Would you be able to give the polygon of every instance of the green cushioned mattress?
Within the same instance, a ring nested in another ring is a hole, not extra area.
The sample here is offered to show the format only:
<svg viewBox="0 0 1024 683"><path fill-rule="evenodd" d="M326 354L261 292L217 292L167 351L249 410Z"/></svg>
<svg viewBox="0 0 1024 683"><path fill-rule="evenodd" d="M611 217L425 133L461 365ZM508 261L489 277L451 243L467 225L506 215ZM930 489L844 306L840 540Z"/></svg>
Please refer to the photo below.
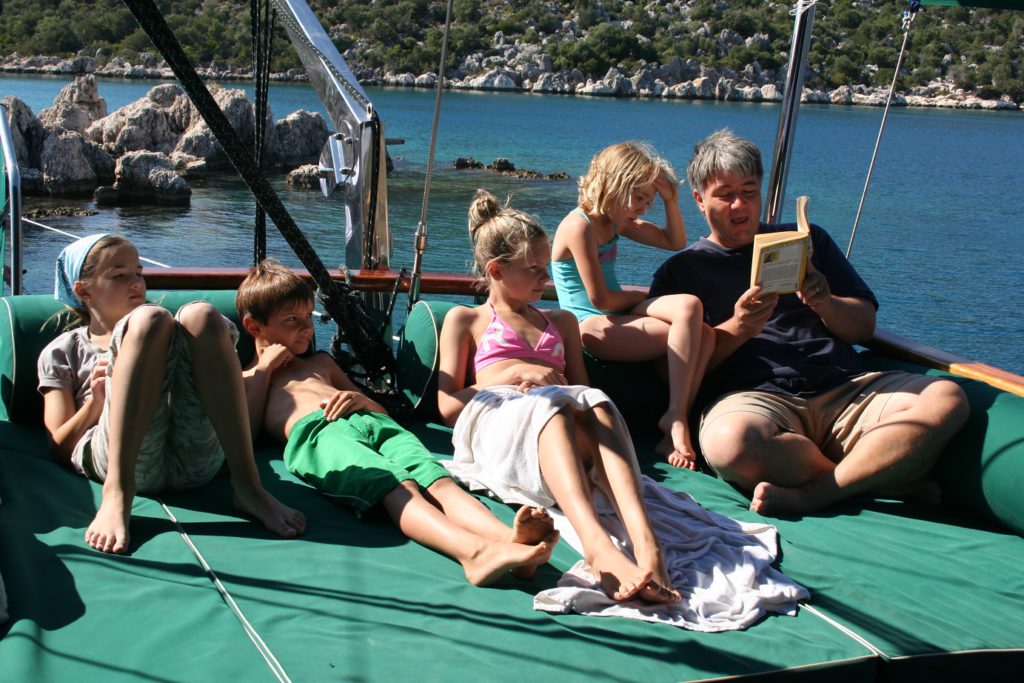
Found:
<svg viewBox="0 0 1024 683"><path fill-rule="evenodd" d="M160 681L287 680L666 681L790 677L832 681L1014 679L1024 660L1024 540L995 520L1016 519L1013 502L1000 507L998 483L960 481L958 496L972 502L953 511L879 500L854 501L815 516L771 520L781 530L781 570L811 589L813 599L794 617L770 616L742 633L702 634L655 624L534 612L532 593L550 587L579 556L564 543L532 582L508 579L488 589L468 586L457 563L407 540L382 515L357 519L284 471L279 448L262 444L257 459L265 484L276 497L307 512L310 527L299 540L279 540L233 512L226 474L200 490L135 500L132 553L126 557L103 556L84 547L82 536L99 502L100 487L48 461L40 428L10 417L0 423L0 564L10 600L11 621L0 629L0 662L4 680L151 680ZM1024 404L971 382L967 388L977 409L956 453L948 451L939 467L947 484L976 472L998 471L1011 487L1021 463ZM668 467L652 454L656 434L641 428L634 434L644 471L672 488L688 492L709 509L743 520L759 520L744 495L715 477ZM26 390L14 377L28 362L0 347L4 415L31 420L32 411L18 403ZM418 350L400 359L412 398L430 397L430 374L413 368L429 360L429 341L415 336ZM411 426L438 457L450 456L450 431L421 419ZM485 500L498 516L510 521L511 508ZM222 311L230 312L230 295L211 295ZM590 367L595 381L617 369ZM18 350L38 342L20 337Z"/></svg>

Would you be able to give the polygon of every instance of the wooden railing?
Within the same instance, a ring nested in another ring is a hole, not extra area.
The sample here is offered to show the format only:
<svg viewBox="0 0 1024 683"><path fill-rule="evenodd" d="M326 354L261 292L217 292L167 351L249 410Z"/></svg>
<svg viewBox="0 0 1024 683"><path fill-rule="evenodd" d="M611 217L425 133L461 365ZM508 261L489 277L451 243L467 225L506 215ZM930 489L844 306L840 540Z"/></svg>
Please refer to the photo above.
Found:
<svg viewBox="0 0 1024 683"><path fill-rule="evenodd" d="M1002 390L1024 396L1024 377L990 365L968 359L936 348L921 344L883 329L876 329L874 338L865 346L880 353L962 376L982 381ZM151 289L236 289L249 270L244 268L168 268L146 270L147 286ZM475 286L477 278L470 274L446 273L426 273L422 276L421 289L422 294L462 295L471 296L477 293ZM358 290L371 292L391 292L398 273L393 271L352 270L348 272L348 280ZM549 284L543 298L556 300L553 287ZM400 284L400 291L408 292L409 280L407 275ZM306 270L296 269L297 273L313 282ZM644 287L626 286L628 290L645 291ZM337 270L336 279L344 279L345 275Z"/></svg>

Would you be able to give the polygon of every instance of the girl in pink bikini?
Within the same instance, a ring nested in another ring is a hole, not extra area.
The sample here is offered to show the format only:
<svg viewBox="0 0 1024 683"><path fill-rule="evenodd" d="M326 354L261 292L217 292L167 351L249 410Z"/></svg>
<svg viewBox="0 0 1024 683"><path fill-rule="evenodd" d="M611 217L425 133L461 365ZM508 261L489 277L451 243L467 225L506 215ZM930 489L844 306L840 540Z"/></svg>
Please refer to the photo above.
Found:
<svg viewBox="0 0 1024 683"><path fill-rule="evenodd" d="M469 211L469 230L475 246L475 264L488 291L488 302L475 308L457 307L448 312L441 332L438 404L443 419L454 428L455 457L448 469L471 488L486 488L507 503L549 507L557 504L579 535L586 561L604 590L616 600L638 599L662 603L680 600L668 578L661 549L652 531L640 493L639 470L627 427L608 395L587 385L578 324L572 313L540 310L531 305L541 297L547 282L551 250L545 233L532 216L499 204L493 194L479 190ZM633 557L620 550L598 521L593 495L600 488L616 509L628 533Z"/></svg>

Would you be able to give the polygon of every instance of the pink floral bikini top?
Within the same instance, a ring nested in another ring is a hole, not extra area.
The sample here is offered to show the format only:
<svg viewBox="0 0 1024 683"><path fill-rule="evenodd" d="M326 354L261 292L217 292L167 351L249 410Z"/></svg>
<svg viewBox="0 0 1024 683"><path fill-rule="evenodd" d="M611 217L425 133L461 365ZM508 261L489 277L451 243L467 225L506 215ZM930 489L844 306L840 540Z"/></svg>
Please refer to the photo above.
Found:
<svg viewBox="0 0 1024 683"><path fill-rule="evenodd" d="M474 359L474 370L477 374L482 368L499 361L511 359L539 360L549 363L560 372L564 372L565 366L564 341L554 324L543 312L531 306L530 308L538 312L547 324L536 347L532 349L527 342L497 316L492 304L488 302L491 307L492 319L478 343Z"/></svg>

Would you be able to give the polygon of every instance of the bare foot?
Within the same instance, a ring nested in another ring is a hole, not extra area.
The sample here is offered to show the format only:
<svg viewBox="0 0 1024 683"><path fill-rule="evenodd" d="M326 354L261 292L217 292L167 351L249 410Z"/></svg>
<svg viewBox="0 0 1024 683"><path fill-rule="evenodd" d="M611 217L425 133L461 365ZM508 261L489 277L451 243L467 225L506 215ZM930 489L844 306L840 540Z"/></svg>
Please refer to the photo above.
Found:
<svg viewBox="0 0 1024 683"><path fill-rule="evenodd" d="M804 490L797 488L790 488L778 486L767 482L761 482L755 488L749 509L764 515L775 515L793 513L813 512L821 508Z"/></svg>
<svg viewBox="0 0 1024 683"><path fill-rule="evenodd" d="M673 604L678 603L681 599L680 594L673 588L668 588L654 580L650 580L641 589L638 594L639 598L648 602L660 604Z"/></svg>
<svg viewBox="0 0 1024 683"><path fill-rule="evenodd" d="M597 576L602 589L613 599L617 601L626 601L636 597L647 584L651 582L653 573L638 566L616 549L609 552L604 556L589 561L591 572Z"/></svg>
<svg viewBox="0 0 1024 683"><path fill-rule="evenodd" d="M85 533L84 540L91 547L101 552L121 554L127 550L129 543L129 532L130 504L126 505L124 497L121 495L104 492L100 507Z"/></svg>
<svg viewBox="0 0 1024 683"><path fill-rule="evenodd" d="M254 489L244 489L240 487L234 491L233 503L236 508L242 512L253 516L260 520L269 530L285 538L294 538L304 531L306 522L304 514L300 511L285 506L261 487Z"/></svg>
<svg viewBox="0 0 1024 683"><path fill-rule="evenodd" d="M684 421L676 419L673 412L669 410L658 422L659 428L666 434L655 448L656 453L667 457L667 462L676 467L683 467L693 471L697 470L697 456L691 440L688 427Z"/></svg>
<svg viewBox="0 0 1024 683"><path fill-rule="evenodd" d="M675 589L670 579L661 548L656 544L649 547L638 547L634 548L638 564L641 568L649 570L652 576L651 581L644 585L640 592L640 597L650 602L661 603L677 603L680 599L680 594Z"/></svg>
<svg viewBox="0 0 1024 683"><path fill-rule="evenodd" d="M553 549L559 538L559 534L554 527L554 521L544 508L521 506L516 513L510 537L510 542L528 545L535 545L542 542L548 542ZM518 578L527 579L532 577L540 563L524 565L513 569L512 574Z"/></svg>
<svg viewBox="0 0 1024 683"><path fill-rule="evenodd" d="M517 510L513 523L511 536L509 540L514 543L520 543L529 545L538 543L548 537L554 529L554 521L545 509L537 507L523 506Z"/></svg>
<svg viewBox="0 0 1024 683"><path fill-rule="evenodd" d="M553 531L550 539L531 545L493 541L485 543L473 556L461 561L467 579L472 585L481 586L492 584L506 574L528 566L534 568L549 561L558 533Z"/></svg>

